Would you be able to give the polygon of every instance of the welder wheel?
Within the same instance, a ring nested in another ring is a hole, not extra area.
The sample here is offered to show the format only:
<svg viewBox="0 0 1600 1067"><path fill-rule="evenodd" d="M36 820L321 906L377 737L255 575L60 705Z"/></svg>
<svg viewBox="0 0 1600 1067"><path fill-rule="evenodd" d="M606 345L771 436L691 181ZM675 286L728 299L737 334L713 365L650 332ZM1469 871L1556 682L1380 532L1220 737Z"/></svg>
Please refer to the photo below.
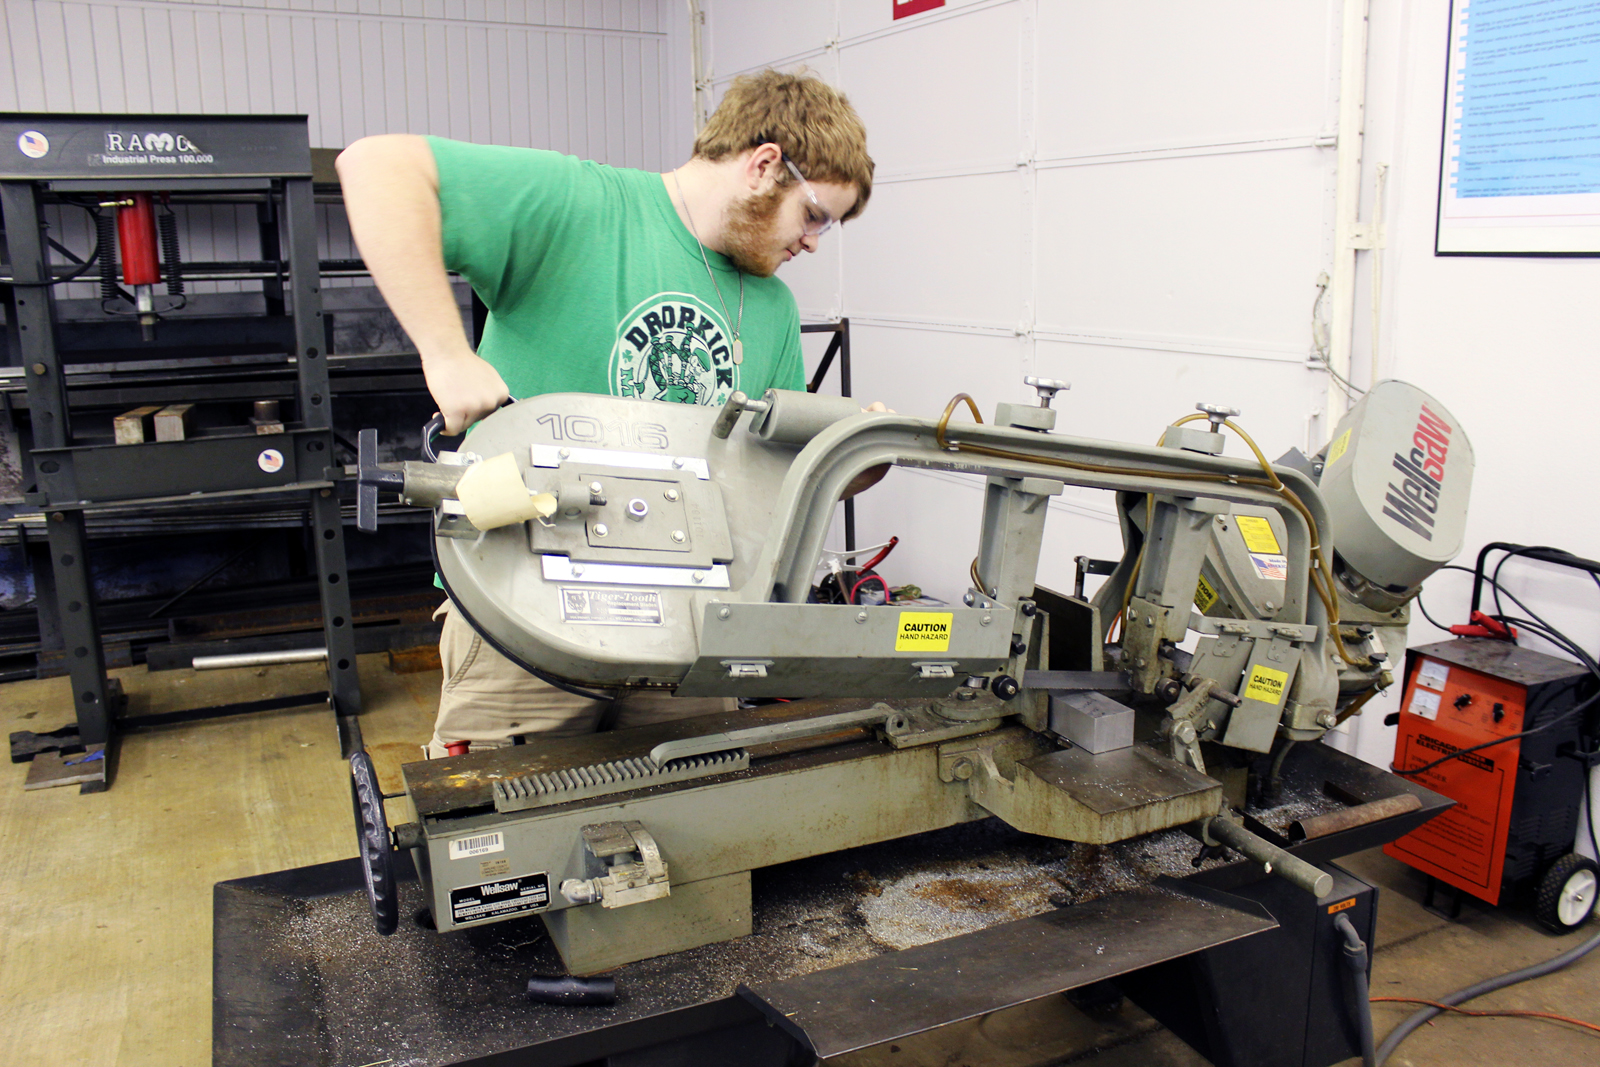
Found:
<svg viewBox="0 0 1600 1067"><path fill-rule="evenodd" d="M1574 852L1555 861L1539 884L1534 913L1540 922L1555 933L1564 934L1583 924L1594 911L1600 883L1600 869L1594 861Z"/></svg>
<svg viewBox="0 0 1600 1067"><path fill-rule="evenodd" d="M360 859L375 927L378 934L387 936L394 933L398 924L398 894L393 867L393 857L381 790L370 756L363 748L350 757L352 793Z"/></svg>

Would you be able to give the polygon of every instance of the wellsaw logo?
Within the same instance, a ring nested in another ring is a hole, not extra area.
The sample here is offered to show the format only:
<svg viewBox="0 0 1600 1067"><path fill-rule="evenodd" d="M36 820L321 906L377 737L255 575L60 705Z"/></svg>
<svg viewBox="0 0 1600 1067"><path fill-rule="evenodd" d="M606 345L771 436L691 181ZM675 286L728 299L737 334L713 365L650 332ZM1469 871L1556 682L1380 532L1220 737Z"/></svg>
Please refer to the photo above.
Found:
<svg viewBox="0 0 1600 1067"><path fill-rule="evenodd" d="M1403 476L1398 486L1390 481L1382 513L1429 542L1432 538L1453 428L1425 405L1422 405L1410 453L1395 453L1392 466Z"/></svg>

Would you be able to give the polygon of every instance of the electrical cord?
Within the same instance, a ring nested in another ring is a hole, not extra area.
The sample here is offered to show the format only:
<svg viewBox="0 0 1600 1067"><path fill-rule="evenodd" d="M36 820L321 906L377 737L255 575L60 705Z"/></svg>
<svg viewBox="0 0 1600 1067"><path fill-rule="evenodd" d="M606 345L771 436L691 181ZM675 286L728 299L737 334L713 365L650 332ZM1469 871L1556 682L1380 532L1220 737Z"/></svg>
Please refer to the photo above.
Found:
<svg viewBox="0 0 1600 1067"><path fill-rule="evenodd" d="M453 610L460 611L462 617L491 648L535 677L560 690L587 699L609 703L615 700L618 694L596 692L578 687L529 664L514 653L505 645L478 626L461 606L441 568L437 547L437 537L430 534L428 540L436 574L450 600Z"/></svg>
<svg viewBox="0 0 1600 1067"><path fill-rule="evenodd" d="M884 579L876 573L870 573L860 578L852 585L846 602L853 605L859 605L858 594L864 585L876 581L883 589L886 604L891 598L889 589Z"/></svg>
<svg viewBox="0 0 1600 1067"><path fill-rule="evenodd" d="M46 288L75 281L88 272L97 262L104 244L99 226L95 224L96 241L92 249L83 260L78 260L76 256L55 240L47 238L47 244L79 264L78 269L60 277L41 282L21 282L13 280L5 283L16 287L33 288ZM63 201L84 209L93 220L98 221L100 212L87 204L74 201ZM47 257L45 265L46 272L50 270Z"/></svg>
<svg viewBox="0 0 1600 1067"><path fill-rule="evenodd" d="M1488 979L1440 998L1438 1002L1415 1013L1395 1027L1376 1050L1375 1065L1380 1067L1403 1041L1413 1032L1443 1012L1473 999L1527 980L1548 975L1564 968L1600 946L1600 932L1586 941L1542 963Z"/></svg>
<svg viewBox="0 0 1600 1067"><path fill-rule="evenodd" d="M1398 997L1372 997L1371 1002L1376 1003L1387 1002L1420 1004L1457 1014L1476 1017L1499 1017L1528 1018L1565 1023L1588 1029L1600 1033L1600 1025L1553 1013L1513 1009L1491 1010L1471 1010L1420 998Z"/></svg>
<svg viewBox="0 0 1600 1067"><path fill-rule="evenodd" d="M1366 391L1357 387L1333 368L1329 355L1329 342L1327 325L1320 320L1320 312L1328 291L1330 281L1325 273L1319 276L1317 287L1318 291L1311 310L1311 325L1313 348L1313 356L1339 385L1345 394L1347 403L1353 403L1358 395L1362 394Z"/></svg>

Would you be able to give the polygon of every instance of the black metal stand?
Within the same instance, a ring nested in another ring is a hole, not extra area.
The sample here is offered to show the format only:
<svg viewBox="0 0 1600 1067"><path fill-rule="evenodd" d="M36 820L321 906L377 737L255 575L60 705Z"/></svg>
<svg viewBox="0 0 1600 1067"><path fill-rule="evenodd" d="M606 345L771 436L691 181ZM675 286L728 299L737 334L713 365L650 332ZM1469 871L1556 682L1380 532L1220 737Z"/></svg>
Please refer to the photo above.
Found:
<svg viewBox="0 0 1600 1067"><path fill-rule="evenodd" d="M0 115L0 140L46 146L36 158L8 152L0 164L0 204L9 254L9 284L1 286L13 345L26 371L33 444L27 458L36 481L26 500L46 513L56 606L72 688L79 746L106 745L100 780L83 783L83 793L108 788L117 729L114 687L108 684L89 565L85 511L134 512L152 505L302 493L308 503L320 588L330 696L344 752L360 748L358 717L361 709L337 486L343 470L335 462L308 136L304 117ZM266 285L266 312L231 334L207 322L158 324L156 342L142 341L131 317L63 334L56 324L54 287L59 281L49 263L43 206L67 197L114 200L143 191L176 203L240 195L256 202L262 250L277 276ZM293 418L279 434L259 436L247 429L137 445L116 445L72 432L65 364L85 358L186 358L185 345L199 342L207 356L230 345L286 352L297 370ZM129 151L131 130L152 141L153 150Z"/></svg>
<svg viewBox="0 0 1600 1067"><path fill-rule="evenodd" d="M852 396L850 333L849 318L845 317L834 323L801 325L800 333L831 333L833 336L816 371L807 387L808 392L817 393L837 355L839 362L840 395L844 397ZM852 552L856 547L855 511L853 498L844 501L844 531L846 552Z"/></svg>

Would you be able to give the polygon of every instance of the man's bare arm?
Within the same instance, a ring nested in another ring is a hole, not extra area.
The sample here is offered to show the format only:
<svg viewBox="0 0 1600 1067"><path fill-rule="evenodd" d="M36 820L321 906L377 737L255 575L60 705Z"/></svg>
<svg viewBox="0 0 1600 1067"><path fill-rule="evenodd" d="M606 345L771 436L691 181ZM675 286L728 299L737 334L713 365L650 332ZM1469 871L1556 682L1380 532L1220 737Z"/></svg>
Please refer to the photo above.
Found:
<svg viewBox="0 0 1600 1067"><path fill-rule="evenodd" d="M426 139L411 135L380 135L360 139L344 150L336 160L351 230L368 269L400 323L418 347L428 387L446 421L446 432L454 435L499 406L508 396L507 386L495 369L475 354L467 338L443 260L438 170Z"/></svg>

